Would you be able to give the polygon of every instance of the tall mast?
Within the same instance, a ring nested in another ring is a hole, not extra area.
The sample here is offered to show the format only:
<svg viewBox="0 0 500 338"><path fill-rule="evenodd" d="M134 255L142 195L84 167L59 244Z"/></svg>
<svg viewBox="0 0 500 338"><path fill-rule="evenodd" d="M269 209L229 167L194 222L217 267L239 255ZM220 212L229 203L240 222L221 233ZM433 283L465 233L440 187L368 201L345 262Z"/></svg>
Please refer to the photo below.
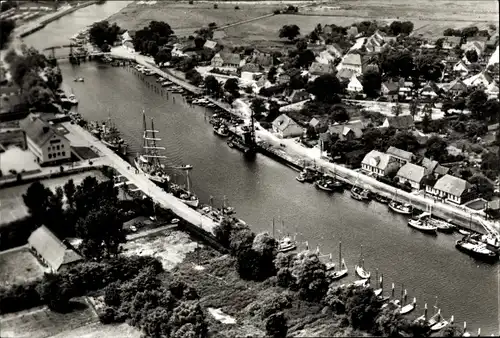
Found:
<svg viewBox="0 0 500 338"><path fill-rule="evenodd" d="M190 194L190 183L189 170L186 170L186 176L187 186L187 190Z"/></svg>
<svg viewBox="0 0 500 338"><path fill-rule="evenodd" d="M143 112L143 147L147 155L149 153L148 150L147 136L147 132L146 117L144 109Z"/></svg>
<svg viewBox="0 0 500 338"><path fill-rule="evenodd" d="M275 220L273 217L272 224L272 235L274 239L275 236Z"/></svg>
<svg viewBox="0 0 500 338"><path fill-rule="evenodd" d="M341 259L342 261L341 257L342 259L341 250L341 241L339 241L339 268L341 265Z"/></svg>

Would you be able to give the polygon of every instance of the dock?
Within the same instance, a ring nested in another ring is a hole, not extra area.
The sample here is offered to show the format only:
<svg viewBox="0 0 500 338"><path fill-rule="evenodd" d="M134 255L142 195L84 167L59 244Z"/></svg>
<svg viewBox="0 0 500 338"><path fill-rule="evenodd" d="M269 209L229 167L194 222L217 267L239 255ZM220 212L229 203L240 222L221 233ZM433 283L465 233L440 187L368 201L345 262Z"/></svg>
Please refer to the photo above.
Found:
<svg viewBox="0 0 500 338"><path fill-rule="evenodd" d="M63 123L64 127L72 133L88 143L91 147L99 152L102 157L102 164L113 168L123 176L127 181L132 183L144 193L153 199L157 203L163 207L170 210L179 217L211 234L214 234L214 229L217 224L211 219L201 214L188 206L172 195L166 192L156 185L143 175L136 173L135 168L107 147L96 138L84 129L77 125L68 123Z"/></svg>

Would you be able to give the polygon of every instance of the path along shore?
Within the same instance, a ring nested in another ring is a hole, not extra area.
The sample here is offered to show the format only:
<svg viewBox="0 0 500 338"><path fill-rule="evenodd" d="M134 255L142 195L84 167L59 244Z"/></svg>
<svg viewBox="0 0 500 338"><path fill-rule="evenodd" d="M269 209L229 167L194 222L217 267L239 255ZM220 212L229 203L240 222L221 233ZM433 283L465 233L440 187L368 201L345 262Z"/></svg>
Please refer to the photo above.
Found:
<svg viewBox="0 0 500 338"><path fill-rule="evenodd" d="M465 207L444 203L436 199L424 195L414 194L395 188L354 170L324 160L318 150L306 148L289 139L281 139L257 124L258 129L255 134L259 140L264 141L274 147L281 148L283 154L283 160L290 162L290 157L299 157L305 162L314 162L317 168L325 174L336 176L352 185L356 184L386 197L395 199L404 203L410 203L415 207L421 210L428 210L431 206L435 216L445 219L451 219L460 226L467 228L471 225L475 227L477 231L485 232L494 236L500 241L500 223L485 219L480 215ZM157 68L150 58L130 52L121 46L112 50L112 55L133 60L188 90L200 94L200 89ZM238 109L227 108L223 103L218 106L233 114L246 119L250 117L250 108L238 99Z"/></svg>

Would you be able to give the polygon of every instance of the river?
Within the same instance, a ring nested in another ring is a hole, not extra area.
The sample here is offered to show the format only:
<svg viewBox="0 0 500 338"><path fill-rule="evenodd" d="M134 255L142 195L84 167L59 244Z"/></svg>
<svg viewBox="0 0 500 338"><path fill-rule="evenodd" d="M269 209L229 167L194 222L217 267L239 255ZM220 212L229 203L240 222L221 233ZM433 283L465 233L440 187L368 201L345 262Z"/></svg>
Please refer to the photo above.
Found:
<svg viewBox="0 0 500 338"><path fill-rule="evenodd" d="M134 154L141 150L142 120L141 115L142 109L153 118L170 164L193 164L194 168L191 175L194 192L206 203L211 195L220 206L223 196L227 196L228 204L236 208L237 216L248 222L256 232L270 230L273 218L283 220L287 232L298 233L298 241L308 241L312 249L319 245L322 253L332 253L336 262L338 255L338 240L342 240L343 255L350 269L350 274L346 281L354 280L354 266L358 261L362 244L365 267L375 275L375 267L384 275L385 292L390 292L391 283L396 283L396 294L400 294L402 285L408 290L409 300L416 296L418 304L415 314L422 314L424 302L428 303L431 314L437 295L442 314L448 319L452 314L460 325L466 320L470 330L482 329L482 334L499 334L499 267L480 263L457 251L453 243L460 236L440 234L436 237L427 236L408 227L406 217L389 212L387 207L374 201L365 204L351 199L348 193L328 195L307 184L301 184L295 180L296 172L259 154L254 162L247 162L238 151L230 149L225 142L214 135L207 119L211 112L202 107L191 107L178 94L163 94L154 90L133 70L126 68L115 68L94 63L84 63L80 66L72 66L67 62L60 62L66 85L71 88L79 100L79 112L87 119L103 120L110 114ZM25 38L25 43L39 49L65 41L82 28L106 17L123 7L124 3L109 1L102 5L87 7L49 24L45 29ZM76 76L85 78L85 83L76 83L72 81ZM277 229L281 228L281 222L277 222Z"/></svg>

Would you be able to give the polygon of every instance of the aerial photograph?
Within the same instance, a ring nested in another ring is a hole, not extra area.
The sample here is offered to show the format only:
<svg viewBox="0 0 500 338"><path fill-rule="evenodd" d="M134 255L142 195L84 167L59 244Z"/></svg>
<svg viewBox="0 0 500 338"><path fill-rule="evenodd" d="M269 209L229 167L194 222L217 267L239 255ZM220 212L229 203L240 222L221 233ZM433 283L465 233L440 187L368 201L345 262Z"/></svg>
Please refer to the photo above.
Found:
<svg viewBox="0 0 500 338"><path fill-rule="evenodd" d="M458 337L500 336L500 80L499 47L500 13L498 0L290 0L1 0L0 5L0 338L117 338Z"/></svg>

